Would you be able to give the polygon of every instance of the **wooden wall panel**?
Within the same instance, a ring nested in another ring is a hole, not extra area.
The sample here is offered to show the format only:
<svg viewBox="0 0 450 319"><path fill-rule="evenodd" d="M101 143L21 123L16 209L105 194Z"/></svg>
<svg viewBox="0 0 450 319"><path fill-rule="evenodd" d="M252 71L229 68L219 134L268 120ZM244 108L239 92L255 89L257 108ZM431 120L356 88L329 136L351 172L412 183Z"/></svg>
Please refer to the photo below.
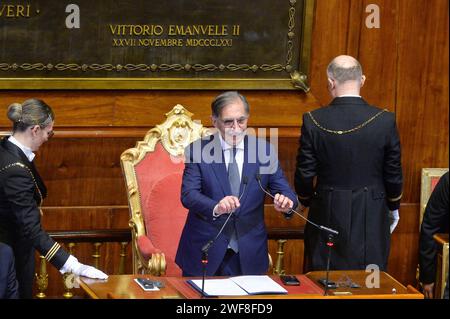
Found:
<svg viewBox="0 0 450 319"><path fill-rule="evenodd" d="M45 202L45 206L92 206L115 205L127 205L127 199L122 176L120 162L120 155L125 149L135 146L135 138L99 138L77 139L72 138L60 139L55 138L40 150L36 158L36 165L45 179L48 190L49 196Z"/></svg>
<svg viewBox="0 0 450 319"><path fill-rule="evenodd" d="M60 231L76 229L90 230L95 229L123 229L128 228L129 213L127 205L119 206L80 206L66 207L68 206L53 207L44 205L43 207L42 226L48 231ZM73 227L68 229L67 226Z"/></svg>
<svg viewBox="0 0 450 319"><path fill-rule="evenodd" d="M397 65L396 53L397 49L397 34L395 31L397 27L398 2L390 0L379 0L375 1L369 0L357 2L364 3L359 27L360 27L358 54L357 56L363 68L363 72L366 76L366 82L361 91L362 96L370 103L389 110L395 113L396 101L397 73L396 69ZM374 4L379 6L380 10L380 28L367 28L365 21L369 13L365 13L365 7L370 4Z"/></svg>
<svg viewBox="0 0 450 319"><path fill-rule="evenodd" d="M2 102L0 108L5 114L9 104L22 101L31 97L43 99L53 108L56 115L55 129L75 127L82 128L100 127L104 128L121 127L145 127L150 128L158 124L165 118L164 114L171 110L174 105L181 104L194 114L196 119L201 121L204 126L211 126L211 100L221 92L217 91L124 91L57 91L47 92L35 91L31 93L0 91L0 98ZM254 126L267 127L295 127L299 125L300 116L305 110L319 107L320 105L313 95L303 93L299 91L276 91L272 92L260 91L241 91L249 101L251 113L250 123ZM2 116L0 120L0 128L9 129L10 123L8 119Z"/></svg>
<svg viewBox="0 0 450 319"><path fill-rule="evenodd" d="M302 114L327 103L331 100L327 91L326 68L332 58L341 54L350 54L359 57L368 80L361 93L368 102L396 112L402 147L402 158L404 177L404 195L400 211L401 217L400 223L392 238L389 271L404 284L414 283L417 259L418 223L420 184L420 171L422 167L448 167L449 144L448 117L449 104L448 97L448 0L415 1L404 0L316 0L309 78L311 89L307 94L297 91L242 91L248 98L251 108L250 126L280 128L280 162L292 186ZM36 159L37 165L49 188L50 197L45 201L44 225L49 228L70 229L104 227L119 228L127 227L126 198L119 160L122 151L134 145L136 140L142 138L146 131L163 120L165 114L176 104L183 104L205 125L210 126L210 102L220 91L207 90L109 91L51 91L0 91L0 113L5 114L8 104L32 97L44 98L56 111L56 137L41 149ZM288 257L286 268L289 272L295 272L303 262L303 245L291 240L286 247L293 255ZM381 29L368 29L365 25L367 4L376 4L380 7ZM269 226L302 226L301 220L286 221L269 209L266 218ZM0 132L8 131L11 125L4 116L0 116ZM271 240L271 253L277 249Z"/></svg>
<svg viewBox="0 0 450 319"><path fill-rule="evenodd" d="M420 205L418 204L402 204L400 208L400 221L391 238L391 249L388 264L388 271L395 278L400 278L402 282L415 285L416 280L416 272L418 261L418 247L419 239L418 232L419 226L418 213Z"/></svg>
<svg viewBox="0 0 450 319"><path fill-rule="evenodd" d="M315 1L316 13L314 20L312 42L312 50L310 66L310 72L311 94L317 98L321 105L329 104L330 99L327 87L326 67L335 56L347 53L350 21L349 16L352 0L332 0L320 1Z"/></svg>
<svg viewBox="0 0 450 319"><path fill-rule="evenodd" d="M448 17L448 1L433 0L426 3L422 2L403 0L400 4L398 34L398 62L397 105L396 109L399 129L401 133L403 168L405 177L404 202L417 203L420 199L420 173L422 167L449 167L449 107L448 92L449 88L448 79L449 60Z"/></svg>

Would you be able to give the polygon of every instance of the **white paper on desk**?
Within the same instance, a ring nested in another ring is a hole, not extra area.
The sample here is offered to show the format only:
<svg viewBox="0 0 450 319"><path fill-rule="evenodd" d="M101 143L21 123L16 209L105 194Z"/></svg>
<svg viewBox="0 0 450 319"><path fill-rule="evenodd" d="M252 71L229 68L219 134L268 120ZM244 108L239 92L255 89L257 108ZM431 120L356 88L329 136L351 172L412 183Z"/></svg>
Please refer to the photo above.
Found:
<svg viewBox="0 0 450 319"><path fill-rule="evenodd" d="M209 296L242 296L252 294L285 294L288 292L277 283L269 277L264 275L262 276L241 276L231 277L227 279L209 279L205 280L204 293ZM199 291L201 291L202 284L202 280L190 280L189 282Z"/></svg>
<svg viewBox="0 0 450 319"><path fill-rule="evenodd" d="M240 296L247 295L248 293L232 281L229 279L206 279L204 285L204 293L209 296ZM202 284L202 280L191 280L190 282L196 286L197 290L201 291Z"/></svg>
<svg viewBox="0 0 450 319"><path fill-rule="evenodd" d="M240 276L228 278L231 280L242 288L249 294L286 294L287 290L285 289L268 276L261 275L263 276Z"/></svg>

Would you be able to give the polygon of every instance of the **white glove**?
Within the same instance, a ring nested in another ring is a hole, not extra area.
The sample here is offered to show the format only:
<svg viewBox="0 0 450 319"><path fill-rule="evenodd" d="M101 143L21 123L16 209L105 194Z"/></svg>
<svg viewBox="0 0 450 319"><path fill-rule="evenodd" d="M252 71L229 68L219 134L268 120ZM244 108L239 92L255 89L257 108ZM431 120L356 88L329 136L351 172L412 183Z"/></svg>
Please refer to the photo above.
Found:
<svg viewBox="0 0 450 319"><path fill-rule="evenodd" d="M70 255L66 262L60 270L61 273L63 274L67 272L70 272L78 276L82 276L95 279L107 279L108 277L109 276L94 267L77 262L79 261L74 256Z"/></svg>
<svg viewBox="0 0 450 319"><path fill-rule="evenodd" d="M398 208L397 210L391 211L389 211L390 225L390 233L392 234L398 223L400 218L399 215Z"/></svg>

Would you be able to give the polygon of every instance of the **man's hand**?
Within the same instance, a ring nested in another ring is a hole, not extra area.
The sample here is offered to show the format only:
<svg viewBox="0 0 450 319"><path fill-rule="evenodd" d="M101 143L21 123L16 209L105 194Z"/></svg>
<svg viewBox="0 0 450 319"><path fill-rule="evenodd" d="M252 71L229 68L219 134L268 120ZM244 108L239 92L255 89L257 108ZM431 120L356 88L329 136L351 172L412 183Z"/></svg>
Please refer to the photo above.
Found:
<svg viewBox="0 0 450 319"><path fill-rule="evenodd" d="M214 214L218 216L223 214L227 214L232 212L236 210L236 209L240 207L240 203L238 198L234 196L227 196L222 199L219 202L216 206L214 210Z"/></svg>
<svg viewBox="0 0 450 319"><path fill-rule="evenodd" d="M434 287L435 283L433 282L434 283L424 284L423 285L423 292L426 299L433 299L434 295Z"/></svg>
<svg viewBox="0 0 450 319"><path fill-rule="evenodd" d="M281 194L279 194L277 193L274 197L274 207L277 211L285 213L291 210L293 206L293 201L287 197Z"/></svg>

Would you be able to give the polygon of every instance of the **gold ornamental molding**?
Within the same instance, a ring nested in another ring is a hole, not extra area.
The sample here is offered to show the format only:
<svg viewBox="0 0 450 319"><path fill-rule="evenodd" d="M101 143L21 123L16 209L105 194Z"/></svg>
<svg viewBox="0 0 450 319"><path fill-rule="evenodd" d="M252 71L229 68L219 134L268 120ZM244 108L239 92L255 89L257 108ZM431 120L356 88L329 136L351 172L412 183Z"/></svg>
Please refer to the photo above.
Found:
<svg viewBox="0 0 450 319"><path fill-rule="evenodd" d="M312 25L314 10L314 0L284 0L286 6L284 10L288 10L285 33L286 41L284 63L262 63L258 64L240 63L158 63L87 63L41 62L12 62L0 61L0 89L270 89L274 90L283 89L299 89L308 93L307 75L309 71ZM131 44L134 39L112 39L121 44L125 40L130 40ZM286 77L276 77L277 73L286 75ZM234 73L238 73L236 78L229 77ZM172 74L176 77L169 77L165 74ZM9 76L1 76L5 72ZM143 76L136 77L136 73ZM224 47L217 50L225 50Z"/></svg>

